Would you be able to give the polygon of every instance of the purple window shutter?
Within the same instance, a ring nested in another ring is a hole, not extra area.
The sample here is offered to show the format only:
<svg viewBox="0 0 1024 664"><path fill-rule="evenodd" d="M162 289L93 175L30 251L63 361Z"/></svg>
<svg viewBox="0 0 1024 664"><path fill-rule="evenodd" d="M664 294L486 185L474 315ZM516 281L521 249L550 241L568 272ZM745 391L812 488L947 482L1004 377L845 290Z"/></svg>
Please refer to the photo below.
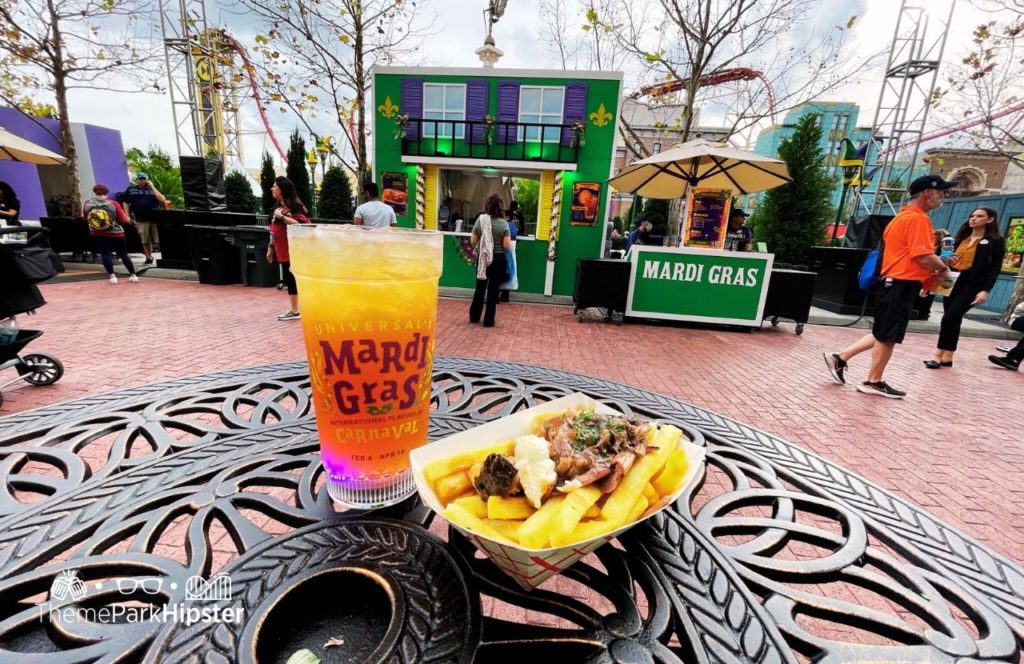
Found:
<svg viewBox="0 0 1024 664"><path fill-rule="evenodd" d="M482 121L488 112L489 92L489 82L485 80L468 80L466 84L466 121ZM473 126L472 135L466 138L472 143L485 143L485 136L483 124Z"/></svg>
<svg viewBox="0 0 1024 664"><path fill-rule="evenodd" d="M567 83L565 87L563 113L563 124L571 124L576 120L584 121L586 116L587 96L588 87L586 83ZM573 133L572 128L566 128L562 130L561 145L566 146L571 144Z"/></svg>
<svg viewBox="0 0 1024 664"><path fill-rule="evenodd" d="M518 123L519 100L520 94L520 82L503 81L498 84L497 122L502 123ZM500 125L495 129L496 141L511 144L517 142L517 130L514 125Z"/></svg>
<svg viewBox="0 0 1024 664"><path fill-rule="evenodd" d="M410 121L406 129L406 140L418 140L421 134L420 123L411 121L415 119L421 119L423 115L423 81L419 79L403 79L401 84L402 99L401 104L401 112L409 116Z"/></svg>

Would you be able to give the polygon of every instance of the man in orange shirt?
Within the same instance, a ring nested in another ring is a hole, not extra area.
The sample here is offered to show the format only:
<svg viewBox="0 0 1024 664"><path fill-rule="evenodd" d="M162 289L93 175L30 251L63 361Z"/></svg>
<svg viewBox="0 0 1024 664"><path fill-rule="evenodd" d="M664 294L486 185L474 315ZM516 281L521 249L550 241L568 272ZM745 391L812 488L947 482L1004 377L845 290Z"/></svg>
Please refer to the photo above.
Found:
<svg viewBox="0 0 1024 664"><path fill-rule="evenodd" d="M903 341L916 297L921 289L923 281L934 273L947 271L947 264L935 254L933 227L927 213L942 206L945 196L945 191L959 184L954 181L947 181L936 175L926 175L913 180L908 189L911 199L890 222L883 233L883 250L880 282L875 293L875 315L872 332L838 353L824 353L825 361L834 380L845 385L844 373L850 358L871 349L872 359L867 380L857 387L858 392L902 400L907 394L885 383L883 374L896 344Z"/></svg>

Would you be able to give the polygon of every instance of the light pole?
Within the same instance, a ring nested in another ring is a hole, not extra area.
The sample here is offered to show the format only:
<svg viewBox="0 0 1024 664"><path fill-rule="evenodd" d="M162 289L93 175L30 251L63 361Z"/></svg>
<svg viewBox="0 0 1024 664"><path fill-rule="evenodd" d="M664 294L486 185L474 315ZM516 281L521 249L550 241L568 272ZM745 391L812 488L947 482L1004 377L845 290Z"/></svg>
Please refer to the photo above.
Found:
<svg viewBox="0 0 1024 664"><path fill-rule="evenodd" d="M857 180L864 163L868 143L866 142L861 148L857 149L849 138L843 138L840 145L843 152L838 165L843 168L843 185L840 202L837 211L832 233L831 243L835 243L847 196L850 186Z"/></svg>
<svg viewBox="0 0 1024 664"><path fill-rule="evenodd" d="M317 200L316 167L318 160L316 148L311 148L307 160L310 169L311 181L311 189L310 194L312 199L311 203L311 217L318 218Z"/></svg>
<svg viewBox="0 0 1024 664"><path fill-rule="evenodd" d="M316 138L316 151L319 155L321 166L321 182L323 182L328 164L328 160L329 154L333 146L333 139L328 136Z"/></svg>

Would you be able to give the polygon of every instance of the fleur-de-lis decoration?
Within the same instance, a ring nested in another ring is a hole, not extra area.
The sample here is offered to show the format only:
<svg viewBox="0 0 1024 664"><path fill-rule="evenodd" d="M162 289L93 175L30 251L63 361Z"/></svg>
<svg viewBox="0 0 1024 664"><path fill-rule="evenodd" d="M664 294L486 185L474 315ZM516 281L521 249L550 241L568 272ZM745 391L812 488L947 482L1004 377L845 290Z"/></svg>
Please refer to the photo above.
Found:
<svg viewBox="0 0 1024 664"><path fill-rule="evenodd" d="M589 118L594 125L598 127L603 127L609 123L614 116L606 110L605 106L602 102L596 112L592 112L589 116Z"/></svg>
<svg viewBox="0 0 1024 664"><path fill-rule="evenodd" d="M384 103L378 106L377 110L381 113L383 117L389 119L395 117L399 111L399 106L393 103L389 95L387 96Z"/></svg>

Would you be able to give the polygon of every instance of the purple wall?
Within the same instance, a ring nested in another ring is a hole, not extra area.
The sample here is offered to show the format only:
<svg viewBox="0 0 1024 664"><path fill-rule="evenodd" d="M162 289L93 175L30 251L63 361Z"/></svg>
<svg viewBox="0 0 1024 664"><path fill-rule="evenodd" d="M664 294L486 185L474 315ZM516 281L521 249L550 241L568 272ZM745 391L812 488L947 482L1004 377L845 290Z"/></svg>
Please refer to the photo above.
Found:
<svg viewBox="0 0 1024 664"><path fill-rule="evenodd" d="M0 107L0 126L20 137L56 153L61 154L60 144L58 139L59 131L57 120L41 119L30 119L15 109L7 107ZM45 125L50 131L40 127L38 123Z"/></svg>
<svg viewBox="0 0 1024 664"><path fill-rule="evenodd" d="M12 187L21 203L20 218L26 220L37 220L41 217L46 215L45 202L37 169L35 165L7 160L1 160L0 165L0 180L5 181Z"/></svg>
<svg viewBox="0 0 1024 664"><path fill-rule="evenodd" d="M83 183L83 191L87 190L92 184L101 183L107 185L112 192L123 191L129 184L127 163L119 131L93 125L85 125L85 130L95 183Z"/></svg>
<svg viewBox="0 0 1024 664"><path fill-rule="evenodd" d="M0 162L0 179L10 183L22 204L21 219L36 220L42 216L46 216L45 201L37 171L34 165L5 160ZM57 153L61 152L58 140L35 121L12 108L0 107L0 126L16 135ZM55 120L39 119L37 120L59 136L58 124Z"/></svg>
<svg viewBox="0 0 1024 664"><path fill-rule="evenodd" d="M87 159L93 174L94 182L80 182L80 191L85 197L97 181L109 186L112 191L124 190L128 183L127 165L120 134L117 130L91 125L84 125L85 145L77 145L80 163ZM0 179L8 182L16 192L22 204L21 219L36 220L46 215L45 196L37 167L33 165L0 159ZM61 150L58 139L58 123L54 120L38 119L46 128L12 108L0 107L0 126L18 136L59 154ZM72 127L77 127L79 137L83 126L73 123ZM54 184L52 174L48 180L51 190ZM66 185L56 191L66 191Z"/></svg>

